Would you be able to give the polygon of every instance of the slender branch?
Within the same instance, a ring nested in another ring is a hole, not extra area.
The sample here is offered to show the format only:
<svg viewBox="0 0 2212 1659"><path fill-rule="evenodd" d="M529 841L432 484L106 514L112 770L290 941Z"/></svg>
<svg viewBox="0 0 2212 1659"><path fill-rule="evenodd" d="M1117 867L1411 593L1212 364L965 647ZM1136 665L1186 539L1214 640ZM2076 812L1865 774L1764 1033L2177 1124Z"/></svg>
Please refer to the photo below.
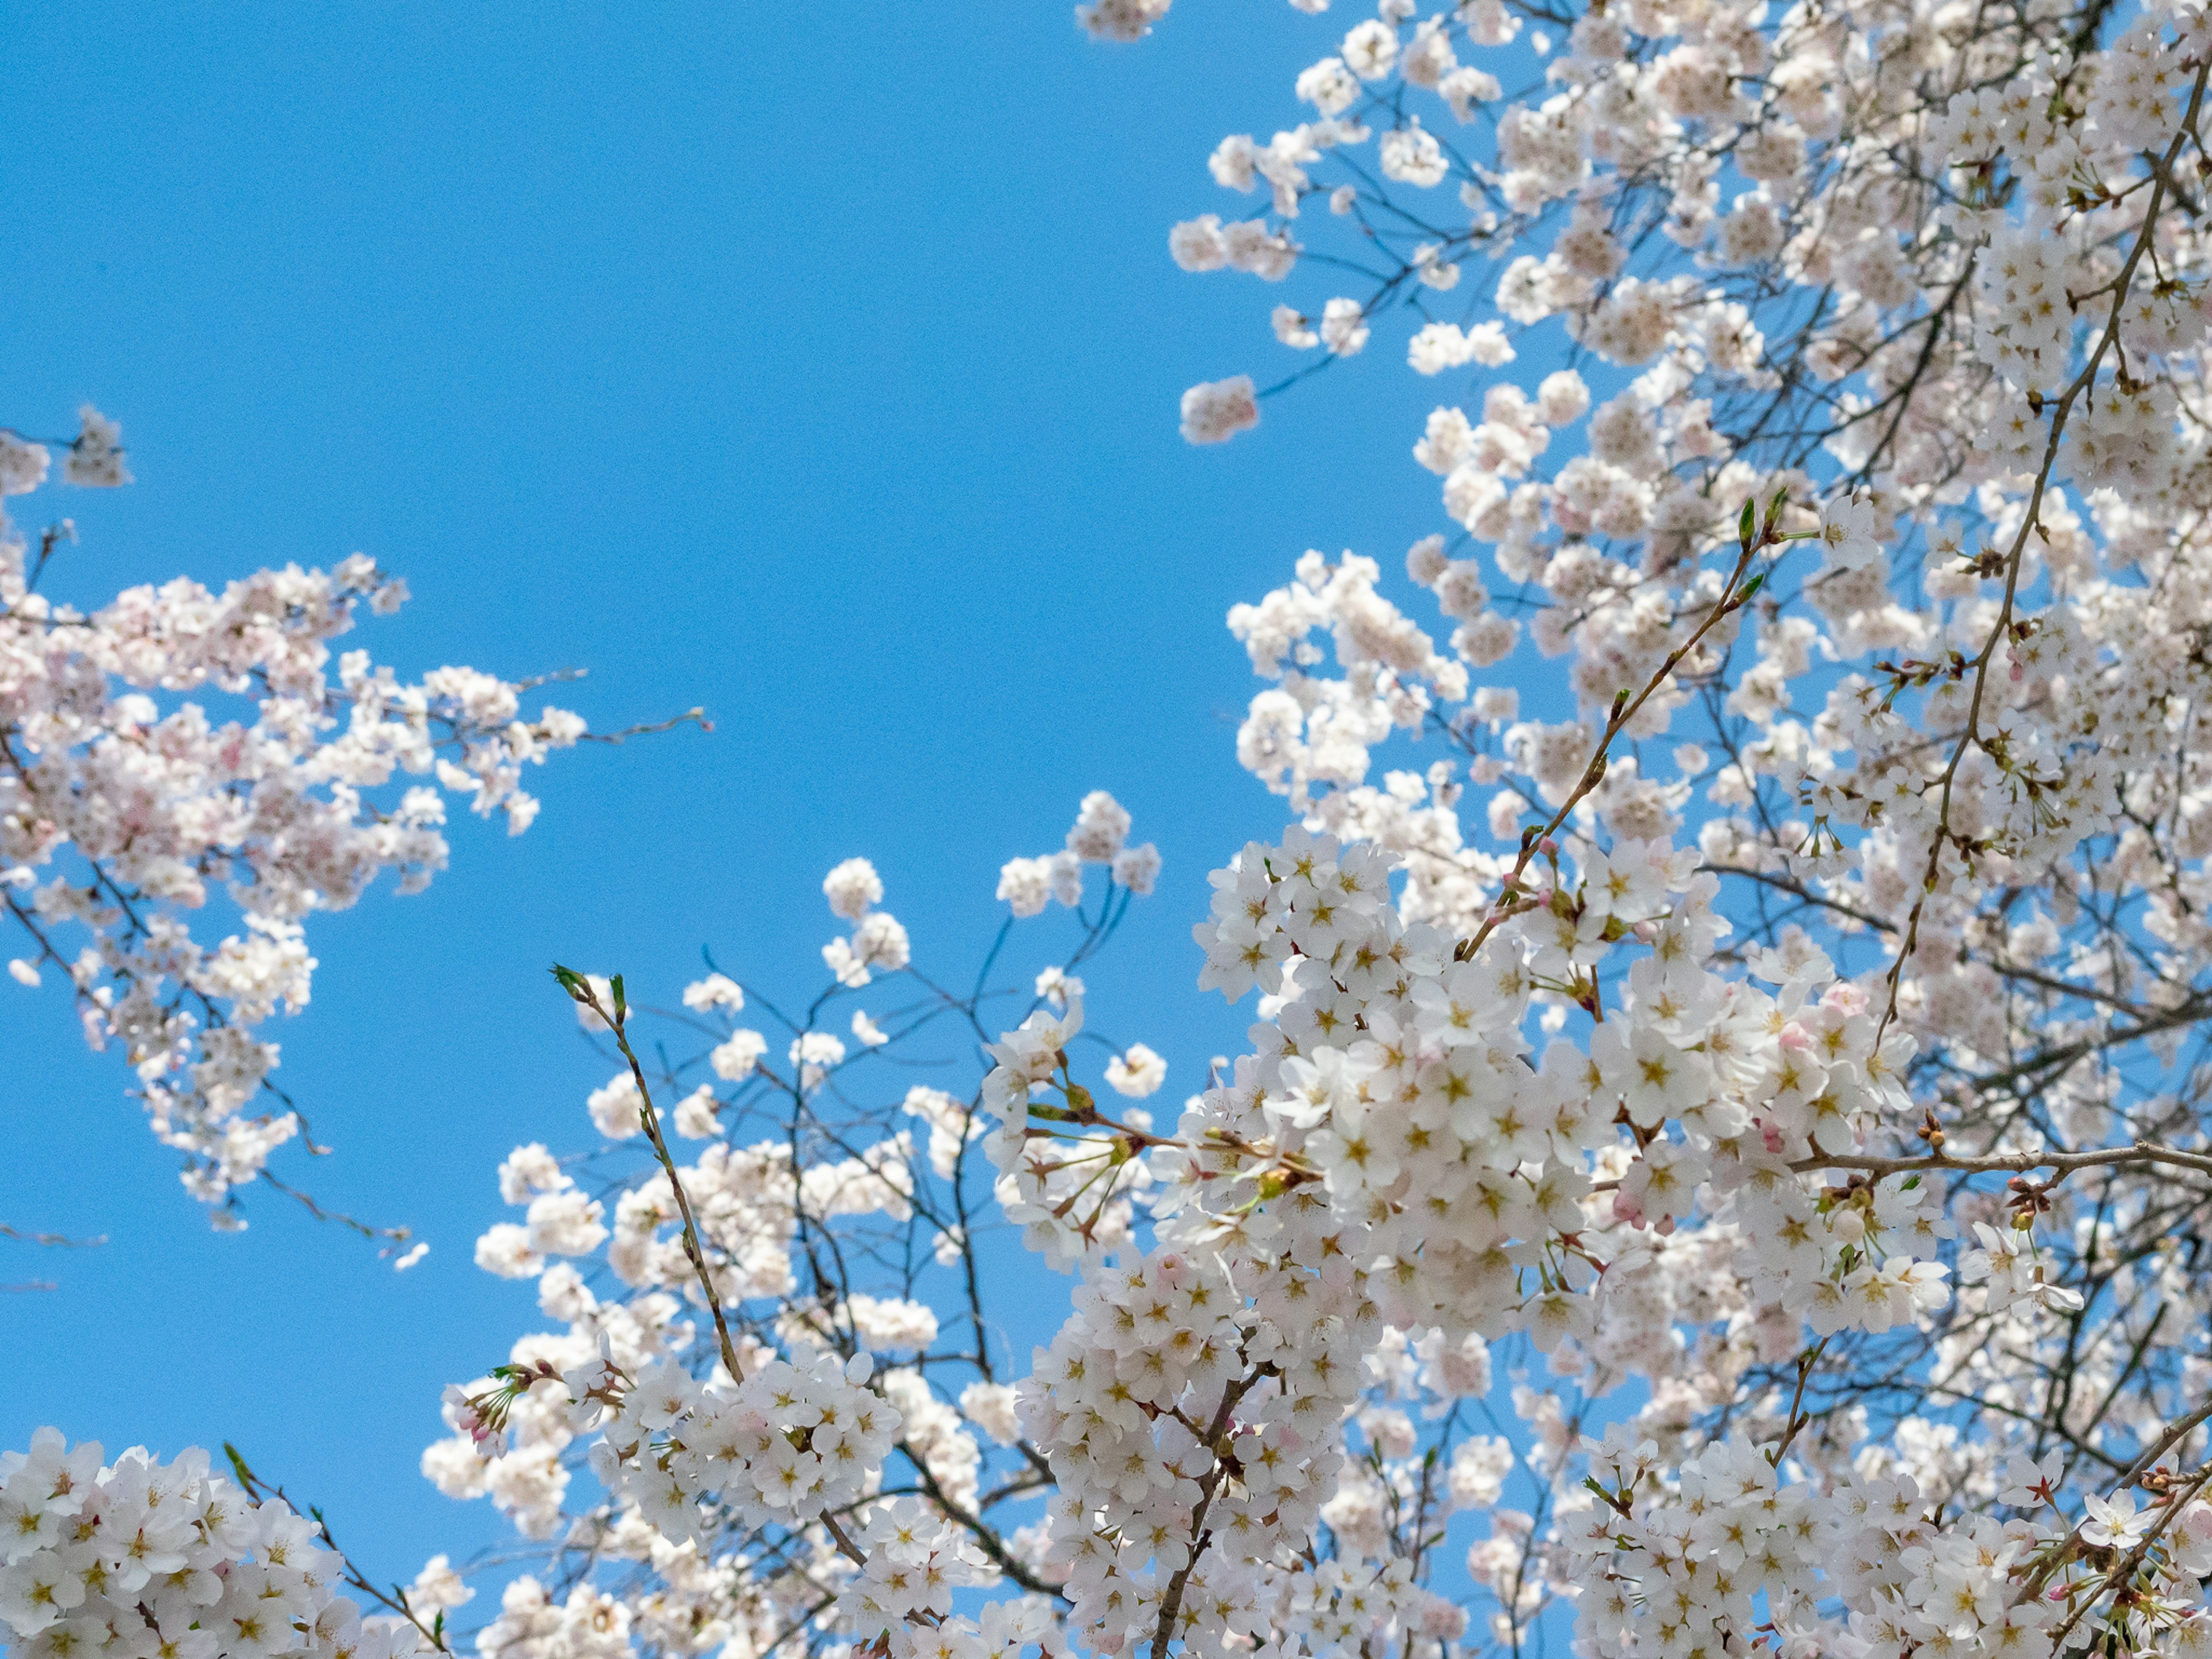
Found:
<svg viewBox="0 0 2212 1659"><path fill-rule="evenodd" d="M602 1005L590 978L556 964L552 973L574 1000L590 1008L610 1029L639 1092L641 1124L672 1188L682 1219L684 1247L695 1271L717 1333L723 1362L733 1381L742 1381L744 1375L718 1294L707 1264L703 1243L686 1189L664 1139L644 1071L625 1035L628 1008L619 975L611 981L615 1007L611 1012Z"/></svg>
<svg viewBox="0 0 2212 1659"><path fill-rule="evenodd" d="M2175 1166L2212 1174L2212 1154L2185 1152L2142 1142L2130 1147L2075 1152L1992 1153L1960 1158L1940 1152L1917 1158L1888 1158L1820 1152L1792 1162L1789 1167L1800 1173L1831 1169L1861 1171L1878 1177L1930 1171L1971 1173L2010 1172L2021 1174L2047 1168L2063 1176L2081 1169L2148 1164Z"/></svg>
<svg viewBox="0 0 2212 1659"><path fill-rule="evenodd" d="M93 1248L103 1245L108 1242L106 1234L86 1238L75 1238L58 1233L23 1231L6 1224L0 1224L0 1237L40 1246L78 1249Z"/></svg>

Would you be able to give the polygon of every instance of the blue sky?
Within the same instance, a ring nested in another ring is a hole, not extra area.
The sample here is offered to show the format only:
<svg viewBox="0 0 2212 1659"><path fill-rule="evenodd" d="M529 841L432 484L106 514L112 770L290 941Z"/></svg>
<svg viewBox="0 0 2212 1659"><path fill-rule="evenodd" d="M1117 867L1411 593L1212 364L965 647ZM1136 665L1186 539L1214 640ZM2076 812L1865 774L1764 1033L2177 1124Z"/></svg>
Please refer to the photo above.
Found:
<svg viewBox="0 0 2212 1659"><path fill-rule="evenodd" d="M970 971L994 924L998 865L1057 845L1085 789L1112 788L1166 856L1166 877L1091 981L1098 1020L1168 1054L1175 1100L1249 1018L1192 989L1206 871L1282 813L1233 763L1234 725L1253 684L1222 614L1280 582L1307 545L1397 557L1437 522L1432 484L1406 455L1431 392L1404 372L1401 325L1224 450L1193 451L1176 435L1176 398L1192 380L1288 367L1265 321L1278 296L1318 310L1326 278L1188 277L1165 255L1172 220L1231 205L1203 167L1221 133L1293 119L1288 83L1346 21L1285 18L1281 0L1189 0L1140 48L1098 47L1050 0L953 7L143 7L128 20L50 7L15 20L2 425L63 433L87 398L124 423L139 483L113 495L33 497L27 519L69 509L83 532L52 591L94 605L125 583L372 554L411 583L414 604L353 639L410 674L455 660L509 674L588 666L565 700L603 728L705 704L717 728L566 757L533 780L544 815L520 841L471 822L432 891L317 921L314 1006L282 1027L283 1078L337 1155L290 1171L332 1203L420 1227L434 1251L408 1276L258 1194L246 1236L213 1236L125 1095L121 1065L84 1052L64 997L4 988L0 1220L110 1239L68 1255L0 1243L0 1282L44 1275L62 1288L0 1301L0 1445L38 1425L168 1449L228 1438L327 1510L339 1539L386 1577L494 1535L490 1510L444 1501L415 1472L442 1382L473 1374L538 1322L529 1293L473 1269L471 1240L501 1214L491 1171L517 1141L586 1145L583 1094L605 1078L543 975L556 957L672 995L706 946L762 982L811 988L830 923L817 884L840 858L872 857L923 960Z"/></svg>

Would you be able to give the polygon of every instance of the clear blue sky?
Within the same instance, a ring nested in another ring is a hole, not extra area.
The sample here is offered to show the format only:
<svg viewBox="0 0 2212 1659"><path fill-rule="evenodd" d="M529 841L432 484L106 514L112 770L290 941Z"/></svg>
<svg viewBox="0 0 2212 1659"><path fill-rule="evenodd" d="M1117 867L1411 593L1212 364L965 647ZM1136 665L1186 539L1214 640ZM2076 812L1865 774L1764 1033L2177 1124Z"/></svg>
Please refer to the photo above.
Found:
<svg viewBox="0 0 2212 1659"><path fill-rule="evenodd" d="M59 1255L0 1242L0 1279L57 1276L60 1291L0 1300L0 1446L40 1425L169 1450L228 1437L328 1511L339 1540L387 1577L494 1535L490 1510L444 1501L415 1472L442 1382L473 1375L538 1321L530 1295L471 1266L474 1236L501 1216L492 1166L517 1141L585 1146L584 1092L605 1079L543 975L556 956L669 994L708 945L761 981L811 987L830 921L817 884L837 859L872 856L923 958L971 969L992 926L998 865L1056 845L1085 788L1112 788L1166 856L1165 880L1092 982L1097 1018L1169 1055L1171 1102L1250 1018L1192 989L1206 871L1282 813L1233 763L1233 728L1253 684L1222 613L1280 582L1306 545L1398 556L1438 521L1432 484L1406 454L1432 392L1402 368L1402 325L1224 450L1192 451L1176 435L1176 399L1190 381L1288 366L1265 320L1278 296L1318 311L1327 279L1184 276L1164 251L1173 219L1236 207L1203 167L1220 135L1295 119L1288 82L1347 21L1287 16L1281 0L1184 0L1154 40L1131 50L1088 43L1057 0L939 7L150 6L114 15L33 8L11 22L9 235L0 242L0 425L64 432L86 398L125 423L137 486L65 499L84 532L54 591L89 605L130 582L373 554L411 582L413 605L353 639L409 673L457 660L509 674L587 665L568 701L602 728L706 704L718 730L567 757L534 779L544 815L524 838L461 824L452 872L427 894L317 921L314 1006L283 1026L283 1076L338 1154L305 1172L330 1201L422 1229L434 1254L408 1276L258 1194L244 1237L214 1237L125 1097L120 1063L84 1053L64 997L0 988L0 1220L111 1238L102 1250Z"/></svg>

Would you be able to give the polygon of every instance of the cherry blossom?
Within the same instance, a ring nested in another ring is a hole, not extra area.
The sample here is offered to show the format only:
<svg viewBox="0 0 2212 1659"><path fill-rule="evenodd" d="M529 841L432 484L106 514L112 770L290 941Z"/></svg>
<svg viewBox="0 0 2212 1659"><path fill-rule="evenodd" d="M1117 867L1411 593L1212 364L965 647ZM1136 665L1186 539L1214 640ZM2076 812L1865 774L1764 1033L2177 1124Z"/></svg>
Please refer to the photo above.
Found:
<svg viewBox="0 0 2212 1659"><path fill-rule="evenodd" d="M539 682L508 682L471 668L446 666L405 684L361 650L331 651L363 612L387 616L406 599L406 585L359 553L325 570L265 569L216 592L186 578L128 589L89 614L40 591L76 534L65 520L31 539L0 518L0 919L21 945L10 975L35 989L50 969L76 999L87 1042L121 1052L156 1137L181 1155L183 1183L223 1227L242 1227L237 1191L270 1173L270 1155L307 1132L303 1116L275 1080L281 1046L261 1034L275 1015L306 1008L317 963L307 941L310 916L352 906L387 872L399 893L418 892L447 866L448 798L521 834L539 805L521 786L527 769L588 737L582 718L547 703L529 713L524 700ZM88 407L64 471L72 484L127 483L119 428ZM47 474L47 447L0 433L0 472L8 495L27 495Z"/></svg>

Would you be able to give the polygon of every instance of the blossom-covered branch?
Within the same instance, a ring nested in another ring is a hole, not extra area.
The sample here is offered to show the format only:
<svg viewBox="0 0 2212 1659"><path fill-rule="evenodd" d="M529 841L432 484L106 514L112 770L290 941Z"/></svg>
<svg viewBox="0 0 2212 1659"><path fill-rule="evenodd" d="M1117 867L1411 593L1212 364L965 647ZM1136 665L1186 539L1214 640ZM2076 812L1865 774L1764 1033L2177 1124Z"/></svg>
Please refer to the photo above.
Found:
<svg viewBox="0 0 2212 1659"><path fill-rule="evenodd" d="M363 611L390 615L406 598L405 585L358 553L325 570L264 570L216 592L188 579L129 589L88 613L40 591L75 528L64 520L30 544L0 518L0 927L21 944L8 970L25 988L55 972L73 993L88 1042L123 1050L156 1136L182 1154L184 1183L223 1226L243 1226L236 1194L257 1178L397 1250L409 1232L334 1216L267 1169L275 1150L297 1137L318 1152L299 1108L273 1080L280 1048L259 1034L274 1015L307 1006L313 967L305 927L312 913L349 908L386 872L403 894L421 890L447 863L447 793L521 833L539 805L520 786L525 769L590 736L579 715L549 706L526 718L520 699L532 684L451 666L406 684L360 651L331 651ZM64 470L76 485L126 483L118 428L88 408ZM0 495L24 497L43 483L52 462L46 447L0 431ZM212 903L233 929L217 942L192 923Z"/></svg>

